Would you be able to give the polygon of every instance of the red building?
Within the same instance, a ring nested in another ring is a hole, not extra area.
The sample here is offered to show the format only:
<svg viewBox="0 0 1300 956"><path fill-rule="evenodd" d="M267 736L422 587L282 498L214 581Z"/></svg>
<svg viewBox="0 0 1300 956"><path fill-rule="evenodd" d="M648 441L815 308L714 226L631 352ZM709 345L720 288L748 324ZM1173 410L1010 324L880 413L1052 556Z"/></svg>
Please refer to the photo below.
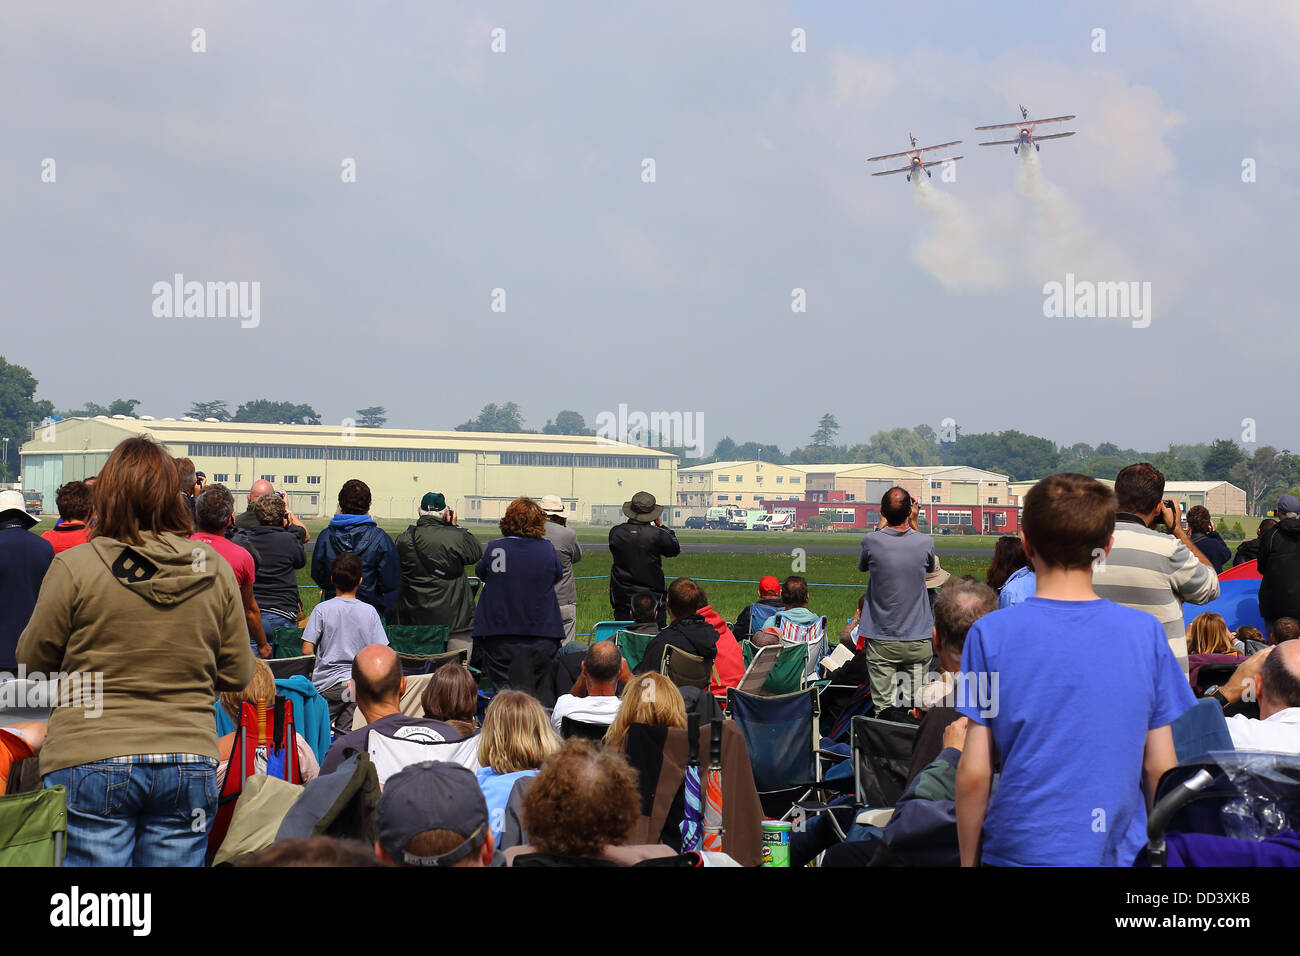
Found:
<svg viewBox="0 0 1300 956"><path fill-rule="evenodd" d="M768 512L793 513L795 528L807 529L810 518L819 517L829 518L831 530L874 529L880 520L880 504L875 502L848 501L844 490L807 491L803 501L779 500L763 500L760 504ZM1020 532L1021 509L1016 505L999 505L950 504L922 506L919 511L920 518L933 524L932 533L963 533L963 529L979 529L965 533L1012 534Z"/></svg>

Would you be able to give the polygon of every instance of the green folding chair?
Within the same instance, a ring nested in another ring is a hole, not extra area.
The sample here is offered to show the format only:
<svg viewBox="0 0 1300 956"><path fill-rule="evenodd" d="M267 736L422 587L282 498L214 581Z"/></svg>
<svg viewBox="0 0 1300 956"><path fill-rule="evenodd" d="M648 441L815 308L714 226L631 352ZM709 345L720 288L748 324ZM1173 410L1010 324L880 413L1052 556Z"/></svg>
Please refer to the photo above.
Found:
<svg viewBox="0 0 1300 956"><path fill-rule="evenodd" d="M384 628L390 646L396 653L414 656L428 657L446 653L449 640L449 627L445 625L388 625Z"/></svg>
<svg viewBox="0 0 1300 956"><path fill-rule="evenodd" d="M614 637L615 642L627 663L630 671L635 671L641 662L646 649L655 636L624 630L619 630Z"/></svg>
<svg viewBox="0 0 1300 956"><path fill-rule="evenodd" d="M0 867L33 867L62 866L66 852L67 824L67 791L63 785L25 793L0 796Z"/></svg>
<svg viewBox="0 0 1300 956"><path fill-rule="evenodd" d="M275 659L293 658L302 657L302 637L305 629L294 627L280 627L275 629L272 635L273 655Z"/></svg>
<svg viewBox="0 0 1300 956"><path fill-rule="evenodd" d="M780 653L760 691L763 696L773 696L797 692L804 687L803 679L807 666L809 645L804 644L782 646ZM747 669L760 648L747 639L742 644L742 655Z"/></svg>

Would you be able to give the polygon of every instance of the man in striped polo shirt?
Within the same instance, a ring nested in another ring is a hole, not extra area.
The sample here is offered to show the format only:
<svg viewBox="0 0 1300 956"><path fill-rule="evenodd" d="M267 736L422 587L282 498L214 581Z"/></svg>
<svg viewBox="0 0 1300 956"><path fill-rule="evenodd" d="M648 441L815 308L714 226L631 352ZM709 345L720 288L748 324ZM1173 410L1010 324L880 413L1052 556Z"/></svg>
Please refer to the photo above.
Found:
<svg viewBox="0 0 1300 956"><path fill-rule="evenodd" d="M1185 601L1201 606L1219 597L1219 581L1208 559L1198 550L1182 527L1178 502L1163 499L1165 476L1147 462L1128 466L1118 473L1114 489L1118 501L1113 545L1109 553L1098 558L1093 568L1093 588L1099 597L1154 615L1164 628L1171 647L1185 674L1189 666L1182 606ZM1158 520L1168 533L1153 529Z"/></svg>

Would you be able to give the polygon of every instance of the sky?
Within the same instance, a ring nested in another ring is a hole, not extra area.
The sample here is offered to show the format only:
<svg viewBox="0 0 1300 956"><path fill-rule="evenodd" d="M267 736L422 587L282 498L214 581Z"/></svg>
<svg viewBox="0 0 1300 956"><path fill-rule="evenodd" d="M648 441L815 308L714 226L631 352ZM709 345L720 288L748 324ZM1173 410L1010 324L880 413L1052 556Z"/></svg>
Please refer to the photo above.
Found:
<svg viewBox="0 0 1300 956"><path fill-rule="evenodd" d="M841 441L864 442L877 430L952 419L964 433L1014 428L1065 443L1106 441L1147 450L1238 435L1250 418L1259 443L1298 448L1292 411L1300 327L1292 318L1300 213L1299 6L1291 0L1064 3L495 2L87 2L5 5L0 15L5 230L0 230L0 356L30 369L58 409L135 397L141 414L181 416L194 401L269 399L312 404L329 424L381 404L394 427L453 428L490 402L517 401L534 429L559 412L676 411L701 422L706 448L725 435L789 447L805 444L823 412L837 416ZM1147 318L1047 317L1045 287L1067 277L1150 289ZM186 281L258 283L258 318L168 315L155 287L180 273ZM975 126L1018 120L1021 102L1033 117L1076 113L1075 134L1024 160L1007 147L982 147ZM907 148L909 131L925 144L963 139L957 164L916 188L865 159Z"/></svg>

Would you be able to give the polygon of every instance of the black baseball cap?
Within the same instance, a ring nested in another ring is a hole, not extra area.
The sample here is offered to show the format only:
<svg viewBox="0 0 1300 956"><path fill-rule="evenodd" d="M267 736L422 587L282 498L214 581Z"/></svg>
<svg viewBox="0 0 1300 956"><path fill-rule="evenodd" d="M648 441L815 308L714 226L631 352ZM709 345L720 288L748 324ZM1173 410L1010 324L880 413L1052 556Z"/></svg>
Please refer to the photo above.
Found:
<svg viewBox="0 0 1300 956"><path fill-rule="evenodd" d="M379 844L395 863L412 866L451 866L482 847L489 828L487 805L475 775L465 767L450 762L424 761L406 767L387 780L377 806L377 834ZM424 857L407 852L406 846L416 834L430 830L447 830L463 835L464 843L438 856Z"/></svg>

